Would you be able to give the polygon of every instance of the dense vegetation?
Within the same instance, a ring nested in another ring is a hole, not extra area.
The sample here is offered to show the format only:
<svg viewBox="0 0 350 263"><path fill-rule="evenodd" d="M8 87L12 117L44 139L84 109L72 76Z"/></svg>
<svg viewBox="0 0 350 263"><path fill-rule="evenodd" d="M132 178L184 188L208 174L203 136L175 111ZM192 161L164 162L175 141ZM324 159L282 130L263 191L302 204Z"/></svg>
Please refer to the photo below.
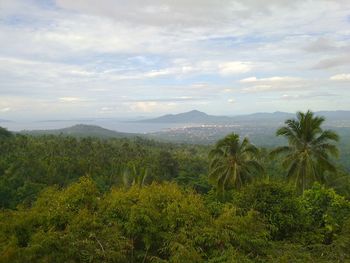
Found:
<svg viewBox="0 0 350 263"><path fill-rule="evenodd" d="M277 149L270 154L270 149L260 149L250 143L248 139L232 134L217 142L214 147L160 143L139 138L133 139L117 139L77 138L61 136L43 136L35 137L12 134L0 128L0 262L346 262L350 261L350 176L336 162L333 156L336 152L338 136L330 131L321 129L322 119L308 112L286 122L286 126L279 130L278 134L288 137L288 145ZM344 158L342 151L339 159Z"/></svg>

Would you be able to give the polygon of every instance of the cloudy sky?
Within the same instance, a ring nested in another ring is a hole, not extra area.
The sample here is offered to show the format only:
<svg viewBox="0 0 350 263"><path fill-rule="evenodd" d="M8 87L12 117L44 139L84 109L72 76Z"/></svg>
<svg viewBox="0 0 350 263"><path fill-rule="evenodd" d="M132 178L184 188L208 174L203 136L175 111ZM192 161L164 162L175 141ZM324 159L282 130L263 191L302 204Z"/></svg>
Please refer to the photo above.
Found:
<svg viewBox="0 0 350 263"><path fill-rule="evenodd" d="M0 0L0 119L33 118L58 118L154 116L165 113L175 113L196 109L212 114L234 115L254 112L293 111L306 109L321 110L350 110L350 0L176 0Z"/></svg>

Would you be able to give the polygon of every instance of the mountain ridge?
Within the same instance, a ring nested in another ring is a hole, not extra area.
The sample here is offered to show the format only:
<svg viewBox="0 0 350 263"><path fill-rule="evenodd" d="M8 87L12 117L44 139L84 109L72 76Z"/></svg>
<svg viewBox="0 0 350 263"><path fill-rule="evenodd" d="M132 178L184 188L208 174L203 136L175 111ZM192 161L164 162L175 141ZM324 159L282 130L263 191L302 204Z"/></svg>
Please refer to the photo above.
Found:
<svg viewBox="0 0 350 263"><path fill-rule="evenodd" d="M19 132L20 134L24 134L36 136L45 135L61 135L77 137L87 137L110 138L121 138L139 136L135 133L128 133L120 132L104 128L100 126L95 125L81 124L77 124L75 125L64 128L58 129L36 130L28 130L30 131L24 130Z"/></svg>
<svg viewBox="0 0 350 263"><path fill-rule="evenodd" d="M175 114L168 114L164 115L154 118L138 121L138 122L149 123L194 123L213 122L218 122L229 121L230 117L226 116L222 116L210 115L204 112L203 112L196 110L191 110L191 111Z"/></svg>
<svg viewBox="0 0 350 263"><path fill-rule="evenodd" d="M273 112L272 113L266 112L261 112L243 115L228 116L214 115L210 115L204 112L196 110L191 110L191 111L175 114L168 114L153 118L141 120L136 122L149 123L209 123L217 123L234 122L241 121L245 122L250 121L263 121L268 120L278 122L283 121L288 118L295 118L295 113L291 113L279 111ZM350 111L341 110L337 111L321 111L313 112L317 115L320 115L326 118L331 118L333 119L328 121L344 119L350 121Z"/></svg>

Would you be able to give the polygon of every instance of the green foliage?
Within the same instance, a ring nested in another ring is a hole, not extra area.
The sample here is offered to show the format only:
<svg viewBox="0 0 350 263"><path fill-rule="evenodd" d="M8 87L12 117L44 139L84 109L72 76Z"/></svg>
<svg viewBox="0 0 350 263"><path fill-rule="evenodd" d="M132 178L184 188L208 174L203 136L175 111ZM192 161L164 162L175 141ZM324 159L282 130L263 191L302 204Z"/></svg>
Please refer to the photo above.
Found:
<svg viewBox="0 0 350 263"><path fill-rule="evenodd" d="M157 171L158 177L159 175L162 180L169 180L173 179L178 176L178 166L179 166L177 161L169 151L160 151L157 160Z"/></svg>
<svg viewBox="0 0 350 263"><path fill-rule="evenodd" d="M12 133L10 132L6 129L2 127L0 127L0 140L6 139L12 137Z"/></svg>
<svg viewBox="0 0 350 263"><path fill-rule="evenodd" d="M141 188L133 187L128 190L114 189L105 195L101 195L91 178L84 177L64 190L49 188L43 192L31 208L21 208L17 211L3 212L1 216L0 243L0 262L158 262L223 262L234 254L248 262L256 258L264 256L264 249L269 247L267 228L256 212L251 211L245 216L238 215L235 208L227 204L217 216L212 216L201 195L188 191L182 190L175 184L152 185Z"/></svg>
<svg viewBox="0 0 350 263"><path fill-rule="evenodd" d="M325 184L328 186L333 188L338 194L342 195L348 199L349 201L350 197L350 174L347 173L343 171L339 168L339 171L336 173L328 173L325 178L326 180Z"/></svg>
<svg viewBox="0 0 350 263"><path fill-rule="evenodd" d="M62 190L51 187L42 192L32 207L21 206L14 210L0 212L0 262L156 262L328 262L346 262L350 257L348 249L350 225L349 202L329 189L316 185L299 198L290 187L277 182L256 182L235 193L232 202L220 203L210 194L205 200L202 195L189 190L182 189L174 183L151 184L143 187L133 186L127 190L123 188L114 188L103 195L90 177L82 177L79 181ZM320 242L315 239L310 243L305 243L303 238L299 239L294 237L310 236L313 232L320 233L326 238ZM335 230L329 240L329 225ZM312 220L305 227L303 224L306 219Z"/></svg>
<svg viewBox="0 0 350 263"><path fill-rule="evenodd" d="M303 196L302 199L303 204L311 218L311 226L313 227L314 231L320 234L322 239L321 241L326 244L332 243L337 234L341 231L344 221L350 217L350 202L346 200L343 196L338 195L333 189L328 189L323 186L319 184L315 184L312 188L306 191Z"/></svg>
<svg viewBox="0 0 350 263"><path fill-rule="evenodd" d="M297 114L297 119L290 119L285 122L286 126L277 130L277 135L287 137L289 145L276 148L271 154L273 156L281 154L286 155L283 161L283 165L287 170L287 178L293 178L295 184L302 192L306 189L311 186L314 181L324 182L324 172L327 171L335 172L336 168L330 159L331 156L335 157L338 156L338 149L335 144L332 144L331 141L338 141L339 139L338 135L334 132L330 130L323 130L321 126L325 119L322 117L315 116L311 111L305 113L299 112Z"/></svg>
<svg viewBox="0 0 350 263"><path fill-rule="evenodd" d="M211 159L210 166L209 180L217 187L218 191L222 192L229 187L239 188L251 180L252 177L263 170L262 166L260 164L256 159L259 153L258 148L251 144L247 138L244 138L241 143L239 139L239 135L232 133L216 143L215 148L209 152L209 158Z"/></svg>
<svg viewBox="0 0 350 263"><path fill-rule="evenodd" d="M235 203L245 211L248 211L252 209L259 212L270 226L271 235L274 240L282 240L293 236L296 232L304 230L308 223L308 218L306 212L301 203L294 189L282 182L271 181L271 182L260 181L249 185L236 194Z"/></svg>
<svg viewBox="0 0 350 263"><path fill-rule="evenodd" d="M63 187L78 180L81 176L90 175L97 184L100 190L107 191L110 187L137 184L141 185L155 181L170 181L177 180L179 174L183 177L177 182L183 185L192 185L202 191L210 190L206 179L204 183L203 177L207 176L206 172L207 166L206 147L198 146L184 146L159 143L139 138L133 139L117 139L103 140L91 138L83 138L79 139L70 137L54 136L32 137L17 135L7 140L0 140L0 208L14 208L24 201L28 206L33 202L40 191L47 186L57 185ZM203 165L202 173L198 173L197 167ZM187 163L179 165L179 161L186 159ZM191 179L187 180L183 176ZM167 151L163 152L165 147Z"/></svg>
<svg viewBox="0 0 350 263"><path fill-rule="evenodd" d="M106 227L97 212L98 204L100 195L95 185L91 179L83 177L78 183L72 185L65 190L59 191L53 188L50 188L43 192L33 207L29 209L21 209L13 213L4 221L0 236L2 241L0 262L115 262L112 257L124 258L121 252L127 245L123 239L119 236L117 227ZM5 240L4 236L8 237L7 243Z"/></svg>
<svg viewBox="0 0 350 263"><path fill-rule="evenodd" d="M290 145L276 151L290 153L273 160L269 158L267 149L257 149L246 138L241 142L237 134L231 134L218 142L208 156L209 148L204 146L165 144L140 138L103 140L92 138L75 138L59 136L32 137L8 134L0 129L0 262L133 262L171 262L176 263L191 262L350 262L350 230L349 175L340 168L338 173L332 173L330 157L336 150L336 146L327 142L338 138L330 131L323 131L320 127L323 119L309 113L298 113L298 120L289 120L286 127L280 129L279 134L287 135ZM283 169L297 162L298 169L291 172L297 183L311 188L299 195L296 189L283 180ZM216 188L211 187L207 179L208 173ZM326 185L312 184L315 178ZM223 194L218 197L217 190L221 190ZM251 180L261 174L258 180Z"/></svg>
<svg viewBox="0 0 350 263"><path fill-rule="evenodd" d="M184 185L188 187L191 187L200 193L207 193L211 188L211 187L208 181L208 162L206 153L201 156L199 152L194 148L187 151L178 152L176 157L179 167L179 175L173 180L180 185Z"/></svg>
<svg viewBox="0 0 350 263"><path fill-rule="evenodd" d="M147 183L148 177L149 171L148 173L148 168L138 167L134 164L129 164L128 166L124 167L121 168L121 172L123 175L123 179L124 185L125 187L136 186L141 187L145 185Z"/></svg>

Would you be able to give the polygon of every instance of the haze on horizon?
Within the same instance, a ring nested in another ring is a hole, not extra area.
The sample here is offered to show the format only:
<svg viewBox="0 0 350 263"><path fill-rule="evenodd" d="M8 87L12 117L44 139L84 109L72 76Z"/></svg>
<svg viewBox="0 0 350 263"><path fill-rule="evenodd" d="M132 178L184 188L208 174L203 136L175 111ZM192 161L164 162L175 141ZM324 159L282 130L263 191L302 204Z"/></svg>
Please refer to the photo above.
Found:
<svg viewBox="0 0 350 263"><path fill-rule="evenodd" d="M224 0L219 2L212 0L148 0L144 1L130 0L0 0L0 119L34 119L99 118L149 116L183 112L195 109L214 115L234 115L258 112L313 110L350 110L350 0L291 1L283 0Z"/></svg>

